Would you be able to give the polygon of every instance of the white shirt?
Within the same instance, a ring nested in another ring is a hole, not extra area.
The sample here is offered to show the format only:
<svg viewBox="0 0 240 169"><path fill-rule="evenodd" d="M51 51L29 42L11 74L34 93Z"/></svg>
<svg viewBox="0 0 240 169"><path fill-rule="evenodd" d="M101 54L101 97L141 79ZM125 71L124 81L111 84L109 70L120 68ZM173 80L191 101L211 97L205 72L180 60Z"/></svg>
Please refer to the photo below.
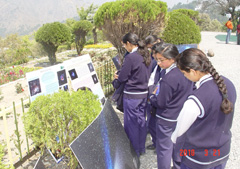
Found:
<svg viewBox="0 0 240 169"><path fill-rule="evenodd" d="M198 106L192 99L187 99L189 100L186 100L180 113L177 119L177 124L176 128L171 137L172 142L175 143L176 143L177 137L179 137L185 133L190 127L194 122L200 114L201 112ZM212 75L208 74L200 78L200 79L195 85L197 90L200 87L203 81L211 76Z"/></svg>
<svg viewBox="0 0 240 169"><path fill-rule="evenodd" d="M139 47L135 47L135 49L134 47L130 53L136 52L138 48Z"/></svg>

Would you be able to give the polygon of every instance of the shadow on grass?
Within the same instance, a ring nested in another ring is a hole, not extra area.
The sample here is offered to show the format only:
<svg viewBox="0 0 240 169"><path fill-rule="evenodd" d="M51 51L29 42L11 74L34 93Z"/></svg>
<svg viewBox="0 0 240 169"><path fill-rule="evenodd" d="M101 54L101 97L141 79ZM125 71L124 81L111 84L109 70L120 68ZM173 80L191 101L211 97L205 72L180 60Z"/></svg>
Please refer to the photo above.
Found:
<svg viewBox="0 0 240 169"><path fill-rule="evenodd" d="M33 66L36 67L48 67L53 66L53 65L52 66L50 62L40 62L42 63L38 63ZM54 65L56 65L60 63L63 63L61 62L56 62Z"/></svg>

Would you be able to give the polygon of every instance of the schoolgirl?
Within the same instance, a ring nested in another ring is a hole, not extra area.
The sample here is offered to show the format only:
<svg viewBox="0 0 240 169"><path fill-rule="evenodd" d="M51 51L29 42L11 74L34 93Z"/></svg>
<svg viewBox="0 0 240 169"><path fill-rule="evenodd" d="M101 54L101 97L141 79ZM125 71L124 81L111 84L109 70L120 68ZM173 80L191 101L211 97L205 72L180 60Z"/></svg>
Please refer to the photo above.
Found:
<svg viewBox="0 0 240 169"><path fill-rule="evenodd" d="M159 43L154 45L152 49L154 56L157 60L158 65L162 68L162 74L161 79L159 83L159 87L155 89L153 93L150 97L151 104L157 108L156 113L156 147L158 166L159 169L171 169L171 161L173 153L173 144L171 140L171 136L176 126L177 118L182 107L189 94L192 92L193 84L192 82L185 78L178 68L176 66L175 59L179 53L177 47L174 45L166 43Z"/></svg>
<svg viewBox="0 0 240 169"><path fill-rule="evenodd" d="M153 92L154 88L159 80L160 78L160 74L161 68L158 66L156 61L152 54L152 48L154 44L161 42L163 42L163 40L154 35L150 35L145 38L145 43L147 47L147 48L151 50L152 66L152 72L148 83L149 93L150 94ZM147 131L150 133L152 141L152 144L149 145L145 148L152 150L154 150L156 147L156 108L152 106L149 100L150 99L148 99L146 111L147 121Z"/></svg>
<svg viewBox="0 0 240 169"><path fill-rule="evenodd" d="M119 75L115 74L115 78L121 83L125 83L124 90L123 101L124 123L124 127L125 131L135 150L138 156L145 153L146 129L146 120L145 115L146 117L145 110L147 101L148 89L148 81L150 76L151 70L151 58L149 53L143 42L139 40L138 36L132 33L128 33L123 37L122 41L124 48L130 53L125 56L122 67L120 71Z"/></svg>
<svg viewBox="0 0 240 169"><path fill-rule="evenodd" d="M178 122L175 130L171 137L172 141L175 142L177 138L186 132L186 137L184 145L181 152L183 156L181 166L182 169L223 169L225 166L229 156L231 140L231 133L230 129L232 125L234 106L236 99L236 91L234 86L230 80L223 76L220 76L202 51L198 49L187 49L177 57L177 65L184 75L186 77L195 83L196 88L186 101L182 109L178 118Z"/></svg>

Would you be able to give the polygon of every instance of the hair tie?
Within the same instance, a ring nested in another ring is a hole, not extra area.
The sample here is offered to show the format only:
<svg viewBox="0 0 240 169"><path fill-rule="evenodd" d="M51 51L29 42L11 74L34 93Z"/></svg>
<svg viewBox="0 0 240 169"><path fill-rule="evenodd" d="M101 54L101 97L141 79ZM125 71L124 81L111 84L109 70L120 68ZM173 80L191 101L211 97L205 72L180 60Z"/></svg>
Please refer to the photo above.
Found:
<svg viewBox="0 0 240 169"><path fill-rule="evenodd" d="M223 98L224 99L228 99L228 95L226 94L222 94Z"/></svg>

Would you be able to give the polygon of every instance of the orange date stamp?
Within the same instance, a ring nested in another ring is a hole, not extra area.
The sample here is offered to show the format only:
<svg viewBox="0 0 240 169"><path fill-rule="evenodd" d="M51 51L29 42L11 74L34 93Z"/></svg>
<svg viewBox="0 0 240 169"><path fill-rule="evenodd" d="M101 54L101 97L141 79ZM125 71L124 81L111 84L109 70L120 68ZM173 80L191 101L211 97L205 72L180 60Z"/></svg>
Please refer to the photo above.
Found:
<svg viewBox="0 0 240 169"><path fill-rule="evenodd" d="M195 154L195 150L193 149L180 149L180 156L194 156ZM211 151L210 151L207 149L204 150L204 155L207 156L211 155L214 156L220 156L220 150L218 149L214 149Z"/></svg>

